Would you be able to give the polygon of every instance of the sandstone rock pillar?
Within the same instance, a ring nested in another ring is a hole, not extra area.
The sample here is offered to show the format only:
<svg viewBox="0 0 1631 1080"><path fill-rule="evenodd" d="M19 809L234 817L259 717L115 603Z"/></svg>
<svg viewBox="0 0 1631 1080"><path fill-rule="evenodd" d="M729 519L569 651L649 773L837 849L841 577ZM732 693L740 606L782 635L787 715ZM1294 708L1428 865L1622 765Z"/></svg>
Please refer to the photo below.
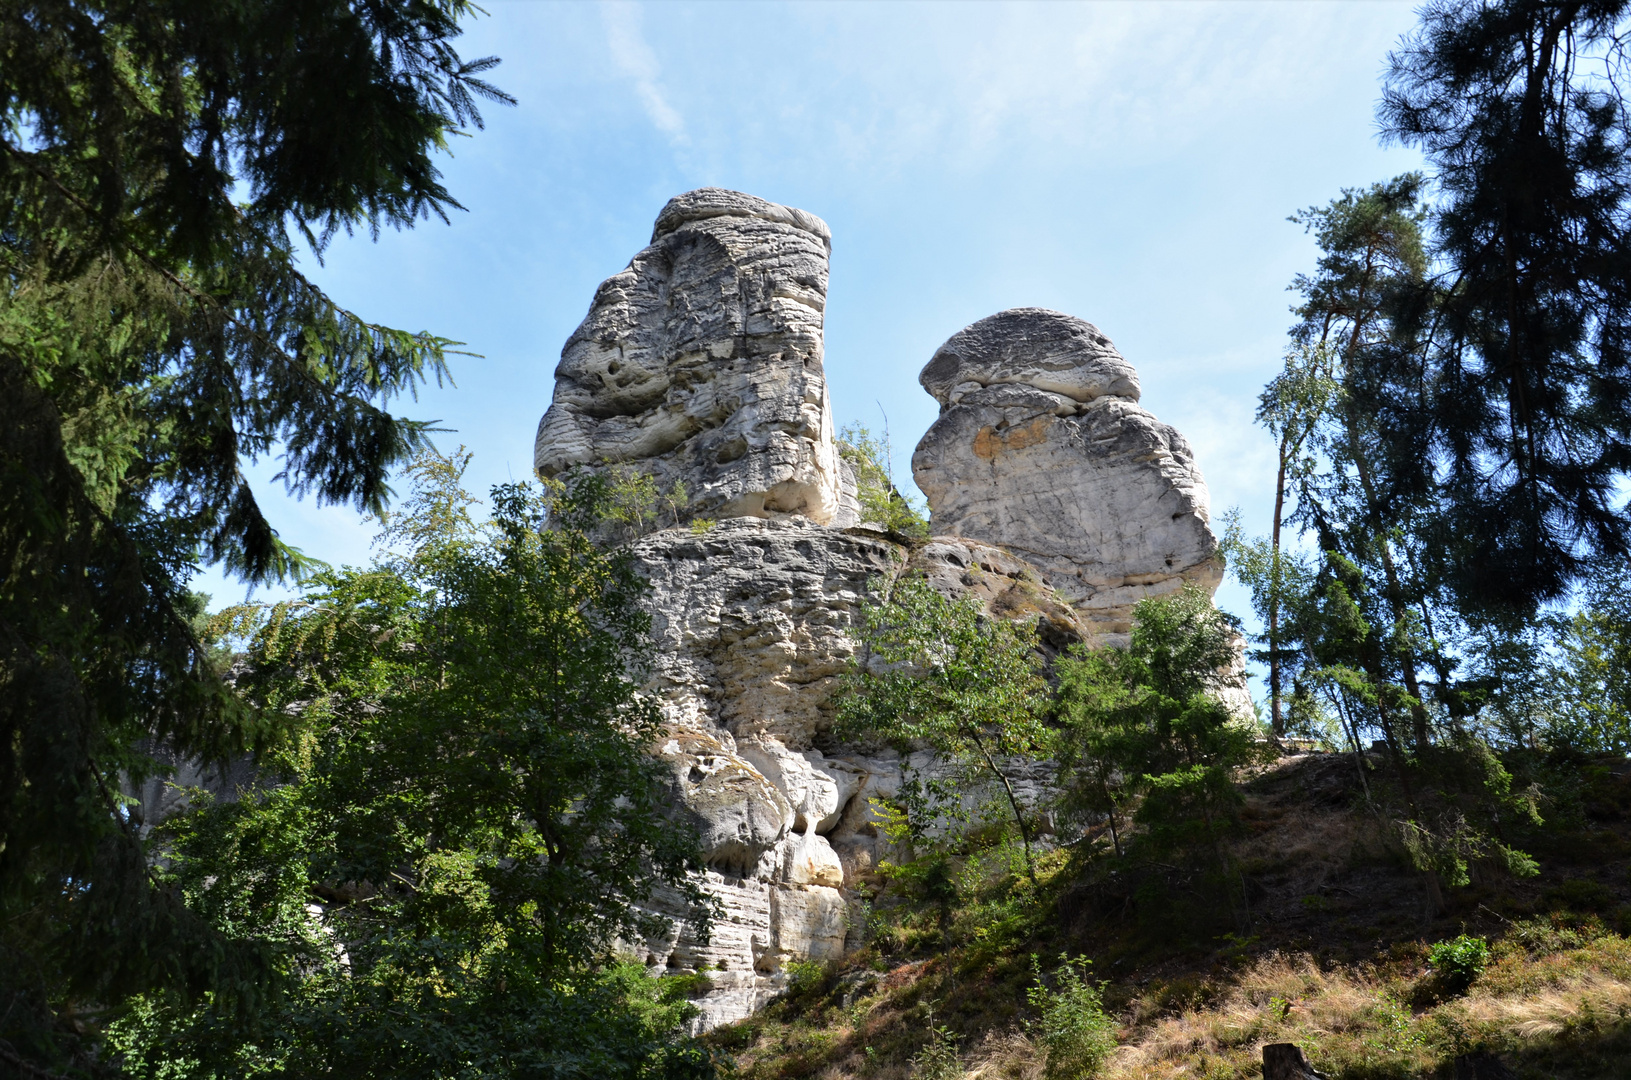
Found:
<svg viewBox="0 0 1631 1080"><path fill-rule="evenodd" d="M650 244L621 272L600 285L586 318L563 347L552 403L539 425L535 445L535 469L547 477L577 466L597 467L634 462L667 493L684 484L690 517L802 517L828 525L839 511L840 476L822 360L822 329L831 234L819 217L740 193L707 187L675 197L659 213Z"/></svg>
<svg viewBox="0 0 1631 1080"><path fill-rule="evenodd" d="M1140 406L1137 373L1100 330L1081 319L1040 308L1019 308L982 319L949 338L924 369L919 382L941 403L941 414L915 449L913 475L928 499L934 534L962 536L998 545L1036 565L1052 588L1075 608L1099 642L1122 644L1137 601L1176 590L1189 580L1213 592L1222 579L1216 539L1208 526L1208 493L1186 439Z"/></svg>

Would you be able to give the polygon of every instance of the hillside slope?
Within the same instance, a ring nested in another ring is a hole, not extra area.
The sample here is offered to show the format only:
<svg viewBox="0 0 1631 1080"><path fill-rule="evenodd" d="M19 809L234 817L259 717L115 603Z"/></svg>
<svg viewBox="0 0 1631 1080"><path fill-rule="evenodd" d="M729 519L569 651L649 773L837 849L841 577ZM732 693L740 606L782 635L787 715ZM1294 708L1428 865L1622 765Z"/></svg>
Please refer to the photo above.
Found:
<svg viewBox="0 0 1631 1080"><path fill-rule="evenodd" d="M1372 813L1352 755L1308 753L1287 757L1243 782L1245 832L1232 846L1242 888L1221 889L1205 875L1175 867L1122 873L1098 859L1088 870L1055 851L1034 889L1014 875L965 873L948 887L879 890L867 947L833 969L798 968L791 992L759 1016L709 1035L746 1078L949 1077L955 1070L912 1063L940 1026L969 1076L1031 1078L1045 1073L1026 993L1067 954L1088 956L1116 1028L1117 1046L1100 1075L1107 1077L1258 1077L1263 1043L1287 1041L1301 1044L1314 1066L1335 1079L1450 1076L1455 1056L1477 1048L1495 1051L1522 1077L1631 1077L1631 771L1625 762L1572 762L1576 783L1547 806L1549 825L1517 838L1540 864L1539 876L1520 880L1475 862L1470 885L1446 892L1444 910L1429 915L1422 881L1387 837L1384 812ZM1431 945L1465 933L1488 941L1488 961L1465 990L1426 963ZM1383 807L1380 773L1372 772L1369 787Z"/></svg>

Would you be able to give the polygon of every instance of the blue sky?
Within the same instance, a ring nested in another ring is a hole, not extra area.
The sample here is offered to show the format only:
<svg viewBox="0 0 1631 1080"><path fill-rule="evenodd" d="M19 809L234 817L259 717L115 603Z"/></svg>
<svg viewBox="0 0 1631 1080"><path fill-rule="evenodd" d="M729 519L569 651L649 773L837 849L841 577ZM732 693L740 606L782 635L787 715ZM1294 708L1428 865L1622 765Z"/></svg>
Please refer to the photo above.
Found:
<svg viewBox="0 0 1631 1080"><path fill-rule="evenodd" d="M562 3L485 0L489 15L469 25L460 52L503 58L493 80L520 100L516 108L486 108L487 129L456 141L442 169L466 212L401 233L338 240L310 274L341 303L373 320L460 339L483 358L456 358L456 388L430 389L400 410L451 427L438 444L472 449L471 488L528 476L534 427L549 402L560 346L586 312L595 288L646 243L656 213L671 195L704 185L734 188L819 214L834 233L825 359L836 420L880 427L887 410L899 478L936 409L915 378L939 343L970 322L1008 307L1039 304L1095 322L1141 372L1145 406L1189 436L1211 491L1214 518L1239 505L1251 530L1265 531L1273 491L1272 444L1251 422L1257 394L1281 362L1293 274L1312 267L1313 245L1287 214L1418 166L1414 152L1377 144L1373 111L1387 52L1416 21L1410 3L934 4ZM284 497L268 461L250 474L285 539L332 563L366 562L372 526L347 507L320 508ZM195 583L221 603L241 599L243 587L208 571ZM1245 595L1226 583L1218 602L1244 615Z"/></svg>

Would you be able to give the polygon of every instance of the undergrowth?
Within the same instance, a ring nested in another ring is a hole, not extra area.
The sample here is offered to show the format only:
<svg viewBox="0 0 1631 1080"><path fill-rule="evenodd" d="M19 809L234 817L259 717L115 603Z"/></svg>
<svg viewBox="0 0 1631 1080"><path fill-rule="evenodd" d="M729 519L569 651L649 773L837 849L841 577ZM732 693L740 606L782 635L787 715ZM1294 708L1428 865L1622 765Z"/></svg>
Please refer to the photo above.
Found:
<svg viewBox="0 0 1631 1080"><path fill-rule="evenodd" d="M797 989L749 1021L713 1032L708 1040L733 1057L742 1080L970 1079L1261 1077L1261 1047L1268 1042L1293 1042L1332 1080L1451 1077L1454 1057L1475 1050L1495 1051L1521 1076L1567 1080L1631 1075L1630 847L1622 837L1631 815L1583 816L1529 841L1542 866L1540 878L1519 879L1479 866L1436 916L1422 910L1419 880L1342 783L1344 764L1331 754L1271 768L1244 787L1246 833L1230 850L1236 875L1178 865L1085 871L1082 860L1057 849L1039 858L1034 883L994 852L954 861L905 883L876 882L867 945L819 976L801 970ZM1049 1053L1073 1040L1080 1057Z"/></svg>

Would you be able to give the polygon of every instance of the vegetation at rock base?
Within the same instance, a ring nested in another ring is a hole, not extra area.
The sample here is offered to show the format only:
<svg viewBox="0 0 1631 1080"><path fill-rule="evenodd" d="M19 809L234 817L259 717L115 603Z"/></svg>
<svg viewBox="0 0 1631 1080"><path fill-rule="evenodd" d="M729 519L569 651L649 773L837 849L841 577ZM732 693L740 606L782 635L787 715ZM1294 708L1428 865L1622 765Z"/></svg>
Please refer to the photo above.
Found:
<svg viewBox="0 0 1631 1080"><path fill-rule="evenodd" d="M865 607L858 635L863 647L844 683L834 730L840 737L884 739L904 747L923 746L937 752L938 774L909 776L902 790L903 825L914 846L925 849L943 840L956 844L975 832L988 832L995 825L1000 834L1017 834L1027 867L1031 862L1032 825L1004 766L1016 757L1034 760L1048 755L1052 735L1041 720L1046 698L1034 633L1027 625L984 618L975 600L947 600L919 577L895 581L882 601Z"/></svg>
<svg viewBox="0 0 1631 1080"><path fill-rule="evenodd" d="M1231 914L1221 895L1203 892L1178 905L1151 898L1113 856L1100 826L1097 872L1057 848L1039 859L1036 887L1010 864L961 875L948 909L920 898L875 903L871 941L818 985L709 1036L746 1078L859 1077L905 1080L931 1038L930 1021L957 1036L958 1066L965 1075L1043 1080L1047 1066L1044 993L1068 989L1060 955L1092 957L1081 983L1097 991L1115 1044L1095 1074L1101 1077L1260 1076L1262 1044L1287 1040L1302 1045L1316 1069L1337 1078L1448 1077L1454 1057L1480 1047L1495 1051L1522 1076L1595 1079L1619 1075L1631 1051L1631 774L1596 770L1578 817L1545 828L1533 845L1546 853L1539 876L1520 879L1484 863L1472 885L1448 892L1449 909L1429 918L1409 859L1368 811L1352 761L1337 753L1296 754L1239 776L1244 833L1228 841L1253 898L1249 922ZM1488 941L1486 962L1465 965L1466 984L1443 978L1448 956L1471 953L1467 939ZM1386 762L1370 753L1372 778L1386 778Z"/></svg>
<svg viewBox="0 0 1631 1080"><path fill-rule="evenodd" d="M379 537L386 550L371 568L321 571L304 581L298 601L226 609L216 623L245 643L236 686L254 709L291 716L283 740L259 761L264 782L232 803L201 802L158 827L159 877L228 940L254 942L276 959L277 993L250 1011L149 994L109 1032L127 1075L163 1077L306 1075L338 1068L360 1076L706 1076L710 1059L677 1036L692 1012L683 983L648 979L642 967L616 964L613 944L668 929L649 907L659 886L681 897L705 940L712 905L699 886L701 854L696 838L670 820L662 763L647 754L660 717L635 684L650 644L644 585L627 550L598 548L590 537L612 510L610 486L593 476L567 486L506 485L494 490L491 519L475 525L460 480L467 458L422 454L408 471L413 492Z"/></svg>
<svg viewBox="0 0 1631 1080"><path fill-rule="evenodd" d="M1133 818L1145 831L1145 842L1178 851L1189 848L1216 849L1223 858L1219 842L1237 828L1240 797L1232 782L1233 772L1263 754L1254 725L1233 714L1215 691L1235 659L1236 623L1212 605L1210 597L1192 584L1173 596L1140 602L1127 648L1087 650L1078 645L1054 665L1058 683L1053 710L1060 729L1055 745L1060 768L1061 810L1069 822L1104 821L1118 855L1122 850L1117 820L1134 806Z"/></svg>
<svg viewBox="0 0 1631 1080"><path fill-rule="evenodd" d="M907 1075L929 1037L928 1009L960 1039L961 1067L985 1075L1042 1075L1036 991L1067 973L1026 969L1024 955L1091 957L1119 1043L1099 1075L1254 1075L1263 1042L1296 1041L1329 1076L1447 1076L1455 1055L1480 1047L1505 1054L1523 1075L1616 1076L1631 1058L1624 714L1628 540L1622 485L1631 467L1631 377L1624 329L1631 324L1631 144L1624 92L1626 3L1442 2L1424 6L1420 26L1390 58L1379 116L1384 137L1423 150L1425 170L1359 188L1292 216L1318 243L1318 265L1291 283L1298 299L1283 372L1262 392L1258 419L1278 443L1274 514L1262 539L1228 518L1222 551L1261 621L1252 643L1270 678L1262 743L1246 723L1231 727L1215 690L1229 658L1221 636L1182 692L1169 691L1138 640L1161 608L1143 606L1127 653L1070 655L1050 665L1053 725L1033 742L1057 756L1065 801L1049 810L1051 833L1028 875L976 829L916 860L908 805L881 808L878 825L897 855L872 886L868 962L880 970L876 993L844 1004L806 993L737 1033L719 1033L748 1075ZM1275 760L1290 744L1322 751Z"/></svg>

